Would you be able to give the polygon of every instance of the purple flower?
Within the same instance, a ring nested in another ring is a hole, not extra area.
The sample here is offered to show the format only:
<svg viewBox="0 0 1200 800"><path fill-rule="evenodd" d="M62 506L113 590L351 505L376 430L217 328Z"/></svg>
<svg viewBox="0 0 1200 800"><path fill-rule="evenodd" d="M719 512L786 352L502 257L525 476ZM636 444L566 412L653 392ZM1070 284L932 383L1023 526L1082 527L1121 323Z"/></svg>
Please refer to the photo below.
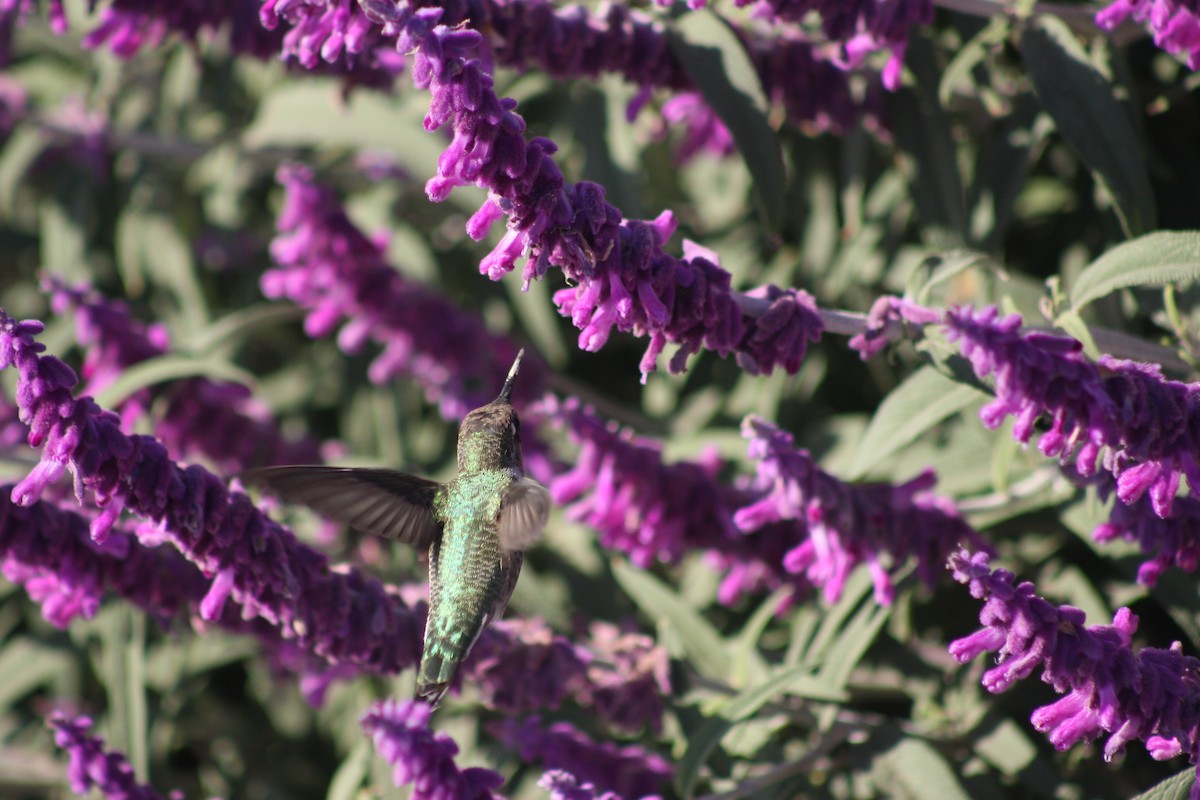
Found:
<svg viewBox="0 0 1200 800"><path fill-rule="evenodd" d="M371 736L380 755L393 766L393 779L396 786L413 785L412 800L489 800L495 796L491 790L503 784L505 777L489 769L471 768L460 771L453 759L459 748L447 734L430 731L428 724L433 709L423 702L389 700L374 704L361 720L364 731Z"/></svg>
<svg viewBox="0 0 1200 800"><path fill-rule="evenodd" d="M1126 607L1116 611L1112 625L1086 626L1083 611L1067 606L1056 606L1035 595L1032 582L1016 583L1014 576L1004 569L990 570L987 554L961 551L949 559L956 580L969 586L972 597L985 601L980 617L982 629L951 644L950 653L964 663L986 652L997 652L998 665L984 672L983 684L990 692L1000 693L1041 667L1043 681L1065 697L1034 712L1032 722L1060 750L1107 734L1104 755L1107 761L1119 754L1130 741L1143 740L1153 758L1163 759L1184 753L1194 765L1200 756L1200 659L1184 655L1178 641L1168 649L1146 648L1135 652L1130 645L1138 620ZM1192 790L1193 798L1200 794L1199 783Z"/></svg>
<svg viewBox="0 0 1200 800"><path fill-rule="evenodd" d="M1174 566L1189 572L1195 571L1200 557L1200 501L1193 497L1179 497L1174 500L1170 514L1161 518L1154 510L1147 496L1131 504L1115 503L1108 519L1092 532L1096 542L1106 542L1119 538L1138 544L1143 553L1155 553L1154 557L1142 563L1138 571L1138 582L1153 587L1164 570Z"/></svg>
<svg viewBox="0 0 1200 800"><path fill-rule="evenodd" d="M598 529L602 546L626 553L634 564L643 568L657 561L673 562L696 547L719 546L723 541L739 538L731 522L732 508L725 504L714 477L721 464L714 458L701 463L683 462L670 465L663 464L660 444L633 435L604 420L573 397L562 401L549 395L538 408L548 421L566 427L569 437L581 446L573 468L552 478L548 486L555 503L565 506L568 517Z"/></svg>
<svg viewBox="0 0 1200 800"><path fill-rule="evenodd" d="M924 325L940 321L942 317L940 312L894 296L884 296L875 301L866 317L866 329L849 340L849 346L860 353L862 360L868 360L882 351L904 323Z"/></svg>
<svg viewBox="0 0 1200 800"><path fill-rule="evenodd" d="M1097 26L1108 31L1113 30L1130 18L1143 25L1153 34L1156 45L1170 53L1178 55L1186 55L1188 66L1194 70L1200 69L1200 7L1194 1L1184 0L1115 0L1097 13L1095 19Z"/></svg>
<svg viewBox="0 0 1200 800"><path fill-rule="evenodd" d="M738 510L733 520L744 532L784 520L793 521L792 546L783 559L787 571L803 575L814 585L824 587L825 596L830 602L837 600L852 569L865 562L874 582L876 601L887 606L895 594L889 572L913 558L922 581L931 586L937 579L947 556L963 543L986 546L980 538L957 514L950 500L930 494L936 479L930 470L903 484L847 484L819 469L807 451L795 449L791 435L752 415L743 422L743 434L751 440L750 456L760 461L756 486L765 493L756 501Z"/></svg>
<svg viewBox="0 0 1200 800"><path fill-rule="evenodd" d="M848 3L843 0L734 0L737 6L755 6L760 16L798 23L815 10L820 16L822 30L831 39L841 42L843 46L843 63L848 68L858 67L869 53L880 50L891 50L891 57L883 75L884 84L890 89L897 88L911 27L932 22L934 7L932 0L880 0L868 3Z"/></svg>
<svg viewBox="0 0 1200 800"><path fill-rule="evenodd" d="M541 621L529 619L511 619L487 628L472 652L464 670L478 686L487 706L511 713L519 713L539 708L556 708L568 696L579 693L586 682L588 662L593 658L587 651L564 638L557 636Z"/></svg>
<svg viewBox="0 0 1200 800"><path fill-rule="evenodd" d="M561 769L556 769L547 772L539 781L538 785L551 793L552 800L624 800L621 796L613 792L602 792L590 783L580 783L575 776Z"/></svg>
<svg viewBox="0 0 1200 800"><path fill-rule="evenodd" d="M765 307L747 315L745 331L737 349L737 363L752 375L770 374L778 364L789 374L797 374L806 354L808 343L819 341L824 327L814 298L804 290L791 289L783 290L771 284L745 293L744 299L765 303Z"/></svg>
<svg viewBox="0 0 1200 800"><path fill-rule="evenodd" d="M576 779L589 782L599 789L608 790L624 796L641 798L660 794L671 778L672 768L665 759L636 745L620 746L611 742L597 742L568 723L560 722L544 727L539 716L530 716L519 722L512 716L491 727L493 732L510 747L518 750L524 763L540 763L547 768L571 773Z"/></svg>
<svg viewBox="0 0 1200 800"><path fill-rule="evenodd" d="M1155 514L1168 516L1184 474L1192 487L1200 484L1200 386L1165 380L1158 367L1104 357L1096 365L1086 359L1077 340L1035 332L1021 335L1019 315L1000 319L994 307L977 312L964 308L948 312L945 325L950 339L958 344L980 377L994 375L996 399L980 412L984 425L995 429L1007 415L1015 417L1014 438L1028 443L1039 417L1049 417L1049 428L1041 432L1038 447L1046 456L1057 456L1063 463L1073 458L1076 471L1085 478L1096 474L1098 458L1116 480L1116 495L1126 504L1135 502L1148 492Z"/></svg>
<svg viewBox="0 0 1200 800"><path fill-rule="evenodd" d="M162 800L162 796L146 785L137 782L133 769L124 755L118 752L105 751L103 740L88 734L93 721L85 716L71 718L61 713L55 713L47 721L53 730L56 744L67 752L70 760L68 774L72 791L79 795L86 795L94 787L110 800ZM177 800L183 796L173 792L170 797Z"/></svg>
<svg viewBox="0 0 1200 800"><path fill-rule="evenodd" d="M383 384L402 374L417 381L448 419L457 419L492 398L517 350L508 340L488 332L482 320L459 309L440 294L406 280L386 262L383 242L369 239L348 218L330 190L315 183L307 168L285 165L278 175L287 190L287 200L277 222L280 233L270 248L278 267L266 272L261 281L264 294L272 298L286 298L309 310L304 325L309 336L323 337L338 329L338 345L346 352L357 353L371 340L384 347L369 369L371 381ZM538 359L526 359L516 391L516 400L525 402L543 392L544 368Z"/></svg>
<svg viewBox="0 0 1200 800"><path fill-rule="evenodd" d="M624 632L610 623L596 622L591 625L589 643L594 657L587 669L587 679L580 691L580 702L592 708L603 718L624 731L637 731L647 726L655 733L660 732L664 713L664 698L671 696L672 689L669 677L669 659L665 650L644 634Z"/></svg>
<svg viewBox="0 0 1200 800"><path fill-rule="evenodd" d="M318 444L309 439L290 440L283 436L266 406L252 397L249 389L243 385L198 377L181 380L161 388L143 388L121 402L117 407L126 429L132 428L134 421L147 413L156 395L166 400L154 431L173 456L188 457L202 454L227 472L239 472L252 466L295 463L318 463L324 460ZM109 300L87 285L71 287L53 276L43 283L51 295L52 308L59 314L74 310L78 343L86 348L81 372L87 381L83 393L99 393L130 366L169 352L169 335L160 324L145 325L133 317L125 303Z"/></svg>
<svg viewBox="0 0 1200 800"><path fill-rule="evenodd" d="M18 401L22 420L31 425L30 444L45 444L40 465L11 492L17 505L31 505L67 468L74 474L77 497L89 489L108 511L92 522L92 535L98 542L106 539L121 507L155 523L156 530L139 528L139 537L169 541L213 580L200 609L206 619L219 617L229 596L238 603L245 618L261 617L327 660L350 662L371 670L396 671L417 663L423 620L375 581L354 570L333 571L324 555L298 542L293 534L258 511L243 492L228 490L223 481L197 465L184 468L169 459L162 444L150 436L126 436L113 413L100 410L88 397L76 401L69 391L76 381L74 373L57 359L37 355L44 348L32 338L42 325L34 321L14 322L0 311L0 368L15 365L18 370Z"/></svg>
<svg viewBox="0 0 1200 800"><path fill-rule="evenodd" d="M31 598L41 605L46 620L63 629L77 616L92 618L107 592L118 595L164 622L198 602L204 595L208 584L199 571L172 549L143 547L129 534L115 530L102 546L90 539L88 520L78 513L58 508L48 501L39 501L27 507L17 506L8 498L12 485L4 485L0 499L0 569L9 581L24 585Z"/></svg>
<svg viewBox="0 0 1200 800"><path fill-rule="evenodd" d="M507 234L481 263L480 270L496 280L514 269L519 258L526 258L523 276L527 282L542 276L555 265L576 288L556 292L555 303L581 330L579 344L585 351L601 348L613 329L651 338L641 367L645 378L668 342L680 345L669 369L681 372L689 355L704 347L724 355L738 349L746 325L732 293L729 274L718 266L708 252L697 249L678 259L662 249L677 225L668 211L652 222L623 220L619 211L606 202L603 187L586 182L569 187L551 157L556 146L545 138L524 139L524 120L514 112L515 102L497 97L491 76L477 57L484 39L474 30L446 27L441 9L421 9L372 2L367 14L397 34L397 48L414 52L413 81L434 94L424 125L430 131L450 125L453 139L439 161L438 174L425 185L430 200L441 201L457 186L477 185L487 189L490 197L466 225L471 237L481 240L493 223L507 215ZM747 355L762 356L752 348Z"/></svg>
<svg viewBox="0 0 1200 800"><path fill-rule="evenodd" d="M681 92L668 99L663 105L661 111L665 123L683 128L682 137L675 150L676 163L686 163L702 152L722 157L736 153L736 147L731 133L713 110L704 101L698 92Z"/></svg>

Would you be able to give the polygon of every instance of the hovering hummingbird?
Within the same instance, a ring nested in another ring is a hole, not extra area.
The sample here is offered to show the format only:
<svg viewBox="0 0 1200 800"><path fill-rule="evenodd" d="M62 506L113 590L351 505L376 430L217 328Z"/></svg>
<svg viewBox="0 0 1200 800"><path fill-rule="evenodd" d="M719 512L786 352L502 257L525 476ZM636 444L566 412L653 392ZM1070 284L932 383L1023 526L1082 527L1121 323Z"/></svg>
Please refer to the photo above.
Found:
<svg viewBox="0 0 1200 800"><path fill-rule="evenodd" d="M496 400L469 413L461 424L457 447L457 473L445 484L393 470L320 466L281 466L252 470L243 477L286 501L306 505L319 513L369 533L395 539L428 551L430 602L415 696L437 706L485 626L502 616L516 584L523 561L523 552L538 538L547 521L551 502L547 489L524 474L519 421L510 399L524 350L519 351Z"/></svg>

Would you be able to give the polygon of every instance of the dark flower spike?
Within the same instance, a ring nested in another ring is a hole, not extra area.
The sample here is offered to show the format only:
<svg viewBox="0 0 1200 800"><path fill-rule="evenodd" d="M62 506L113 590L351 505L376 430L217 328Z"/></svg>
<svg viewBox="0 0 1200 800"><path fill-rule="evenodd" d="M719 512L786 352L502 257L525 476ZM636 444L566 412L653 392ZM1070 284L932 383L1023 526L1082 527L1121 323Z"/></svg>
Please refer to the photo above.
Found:
<svg viewBox="0 0 1200 800"><path fill-rule="evenodd" d="M491 790L505 783L502 775L489 769L477 768L459 769L454 760L459 748L446 733L430 731L428 725L433 707L419 701L403 701L387 700L373 705L360 721L364 732L371 736L379 755L393 766L393 781L397 787L413 784L412 800L491 800L496 797Z"/></svg>
<svg viewBox="0 0 1200 800"><path fill-rule="evenodd" d="M370 672L394 673L417 664L424 621L423 607L412 608L397 595L355 569L330 565L325 555L300 543L293 534L258 510L244 493L227 489L223 481L195 464L185 468L169 459L163 446L152 437L122 434L116 415L98 408L90 398L73 399L70 389L77 381L73 371L56 358L39 355L45 348L33 338L43 327L38 321L15 322L0 311L0 368L17 366L19 417L33 426L29 436L33 445L45 444L40 465L10 493L14 504L27 507L69 469L79 498L92 491L104 508L91 525L92 538L103 545L123 508L149 521L137 529L142 541L169 542L198 567L210 584L199 606L202 619L220 620L231 598L245 619L261 618L300 647L334 664L349 664ZM648 704L642 691L662 683L647 683L639 673L593 663L590 654L571 651L582 679L562 679L579 701L621 724L636 692L638 721L659 724L648 715L661 712L661 700ZM500 649L525 647L518 636L501 627L490 632ZM539 696L532 688L510 689L523 698ZM508 661L520 662L520 653L513 653ZM527 676L506 674L510 681Z"/></svg>
<svg viewBox="0 0 1200 800"><path fill-rule="evenodd" d="M1184 753L1194 766L1200 759L1200 659L1185 655L1177 641L1167 650L1155 648L1132 649L1131 641L1139 620L1126 607L1116 611L1112 625L1086 625L1083 611L1069 606L1056 606L1036 595L1032 582L1019 582L1005 569L990 570L988 554L962 550L949 559L955 579L969 587L972 596L983 602L980 631L951 643L950 654L964 663L986 652L997 653L998 665L984 672L983 685L992 693L1001 693L1041 668L1043 681L1065 697L1034 712L1031 722L1060 750L1107 735L1103 757L1111 761L1130 741L1142 740L1153 759L1165 760ZM1200 800L1200 784L1195 782L1190 795Z"/></svg>
<svg viewBox="0 0 1200 800"><path fill-rule="evenodd" d="M73 718L57 712L46 721L53 730L56 744L67 752L69 757L68 776L72 792L85 797L94 788L100 791L107 800L163 800L163 796L147 785L138 783L131 765L122 753L106 750L103 740L88 733L93 721L85 715ZM168 797L172 800L182 800L182 793L172 792Z"/></svg>
<svg viewBox="0 0 1200 800"><path fill-rule="evenodd" d="M593 784L581 781L567 771L560 769L547 771L539 781L538 785L550 792L551 800L623 800L622 796L615 793L598 790Z"/></svg>
<svg viewBox="0 0 1200 800"><path fill-rule="evenodd" d="M792 436L758 417L750 416L743 423L743 433L750 441L750 456L760 462L756 485L761 498L735 512L734 523L745 532L773 523L790 520L793 526L783 564L789 572L803 574L813 585L823 587L826 598L833 602L840 596L846 579L859 564L866 564L874 582L877 602L890 605L894 594L890 572L913 559L919 576L928 586L936 583L948 555L964 543L986 549L986 542L957 515L952 502L930 492L937 479L930 470L903 484L847 484L819 468L808 452L794 447Z"/></svg>
<svg viewBox="0 0 1200 800"><path fill-rule="evenodd" d="M196 377L175 382L160 394L166 396L161 418L154 427L156 435L174 457L205 456L226 471L237 473L253 466L288 463L319 463L322 459L321 449L311 439L289 440L284 437L265 406L253 399L247 386ZM58 313L74 313L78 343L85 348L82 376L87 383L82 391L90 395L101 391L130 366L170 352L169 334L160 324L145 325L133 317L125 303L108 299L88 285L70 286L55 276L44 279L42 287L50 293L52 308ZM155 393L143 388L121 402L116 408L127 429L148 410Z"/></svg>
<svg viewBox="0 0 1200 800"><path fill-rule="evenodd" d="M491 726L492 732L510 748L517 750L522 761L527 764L540 764L547 769L562 770L599 788L629 797L643 798L652 795L661 795L669 783L673 770L667 760L637 745L620 746L611 742L597 742L569 723L560 722L545 726L539 716L535 715L520 721L510 717Z"/></svg>
<svg viewBox="0 0 1200 800"><path fill-rule="evenodd" d="M996 399L984 408L980 417L988 428L998 427L1006 416L1015 417L1014 438L1026 444L1034 433L1037 420L1046 415L1051 423L1040 435L1038 446L1043 454L1073 463L1080 476L1091 477L1101 467L1116 479L1116 494L1123 503L1134 503L1147 493L1156 514L1168 517L1183 476L1192 487L1200 485L1200 385L1166 380L1157 366L1102 357L1097 365L1086 358L1077 340L1038 332L1021 334L1019 315L1000 318L996 307L978 311L963 308L948 312L945 324L949 338L957 343L980 377L994 375Z"/></svg>
<svg viewBox="0 0 1200 800"><path fill-rule="evenodd" d="M1200 70L1200 5L1191 0L1115 0L1096 13L1095 21L1097 26L1106 31L1113 31L1130 18L1146 27L1153 36L1156 45L1169 53L1186 57L1188 66L1193 70Z"/></svg>
<svg viewBox="0 0 1200 800"><path fill-rule="evenodd" d="M489 198L467 225L468 234L480 240L500 217L508 216L508 232L479 268L495 280L513 270L518 259L525 258L524 277L527 282L540 277L555 265L575 287L556 293L558 308L581 329L580 346L591 351L601 348L614 328L651 338L642 369L645 377L668 342L680 345L670 364L672 371L682 371L689 355L704 347L723 354L743 351L764 371L778 363L798 365L806 343L820 333L810 314L786 313L787 325L774 321L781 329L743 343L746 328L742 311L732 293L729 273L720 268L708 252L696 248L682 259L667 254L663 247L677 225L668 211L652 222L623 220L619 211L605 201L603 187L585 182L569 187L551 158L556 146L545 138L524 139L524 120L514 112L516 102L496 96L491 77L479 58L484 38L473 29L446 26L444 9L374 2L363 5L365 13L396 38L398 51L412 54L414 83L434 94L424 125L430 132L449 124L454 135L425 191L433 201L443 201L456 186L477 185L489 191ZM292 229L297 210L284 213L283 229Z"/></svg>

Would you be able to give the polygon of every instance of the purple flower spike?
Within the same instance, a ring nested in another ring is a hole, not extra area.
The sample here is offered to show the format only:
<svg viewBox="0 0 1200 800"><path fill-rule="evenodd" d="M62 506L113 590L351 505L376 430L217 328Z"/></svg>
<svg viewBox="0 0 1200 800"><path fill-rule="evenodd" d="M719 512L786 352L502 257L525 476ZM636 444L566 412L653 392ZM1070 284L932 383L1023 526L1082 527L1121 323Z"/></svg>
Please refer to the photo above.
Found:
<svg viewBox="0 0 1200 800"><path fill-rule="evenodd" d="M117 409L127 429L148 411L155 396L162 395L166 401L155 431L173 456L190 457L201 453L229 472L238 472L256 465L296 463L318 463L323 460L320 448L311 439L289 440L284 437L265 406L253 399L247 386L197 377L178 381L160 390L142 389L121 401ZM102 390L130 366L168 352L169 336L161 325L146 325L135 319L124 302L109 300L88 285L70 286L54 276L43 281L43 287L50 292L52 306L57 313L74 312L78 342L86 349L81 373L87 382L82 392L92 394Z"/></svg>
<svg viewBox="0 0 1200 800"><path fill-rule="evenodd" d="M1183 753L1195 765L1200 759L1200 659L1184 655L1178 641L1166 650L1148 647L1135 652L1130 645L1138 620L1127 608L1118 609L1111 625L1087 626L1081 610L1067 606L1056 606L1035 595L1032 582L1017 582L1008 570L990 570L987 554L959 551L948 562L956 580L967 585L972 596L983 601L980 631L951 643L950 654L964 663L986 652L996 652L999 665L984 672L983 684L992 693L1002 692L1040 668L1043 680L1065 697L1034 712L1032 722L1059 750L1107 735L1103 756L1110 761L1131 741L1144 740L1151 755L1160 760Z"/></svg>
<svg viewBox="0 0 1200 800"><path fill-rule="evenodd" d="M748 316L745 332L738 346L737 363L752 375L770 374L776 366L781 366L789 374L796 374L802 365L809 342L819 342L824 326L814 298L804 290L790 289L784 290L769 284L746 293L745 297L769 304L760 313Z"/></svg>
<svg viewBox="0 0 1200 800"><path fill-rule="evenodd" d="M1049 417L1049 428L1040 434L1039 450L1065 463L1073 458L1077 473L1087 478L1097 471L1097 460L1116 480L1116 492L1122 503L1134 503L1147 493L1157 515L1169 516L1182 477L1187 476L1190 486L1200 486L1200 386L1163 379L1158 367L1104 357L1096 365L1086 359L1077 340L1035 332L1022 335L1019 331L1021 320L1015 315L1001 319L994 307L977 312L962 308L948 312L945 323L950 340L957 341L979 376L994 375L996 399L980 412L984 424L995 429L1007 415L1015 417L1014 438L1028 443L1041 416Z"/></svg>
<svg viewBox="0 0 1200 800"><path fill-rule="evenodd" d="M495 771L481 768L470 768L460 771L453 759L459 749L452 739L444 733L431 731L427 726L433 709L423 702L387 700L373 705L360 721L364 731L371 736L381 757L393 765L393 779L396 787L413 783L412 800L490 800L495 797L492 790L504 783L504 777Z"/></svg>
<svg viewBox="0 0 1200 800"><path fill-rule="evenodd" d="M785 520L793 522L792 547L784 557L784 567L791 573L802 574L814 585L823 587L826 600L837 601L853 568L865 563L874 581L877 602L890 605L894 592L889 572L911 559L916 561L918 575L928 586L936 582L948 555L963 542L986 548L979 536L958 516L951 502L930 493L936 479L930 470L903 484L847 484L819 469L807 451L795 449L791 435L753 415L743 422L743 434L751 440L750 455L760 462L756 484L761 498L737 511L733 520L742 531L753 531L765 525Z"/></svg>
<svg viewBox="0 0 1200 800"><path fill-rule="evenodd" d="M88 397L77 400L70 395L75 375L55 358L37 355L43 347L32 338L41 323L15 323L0 311L0 367L16 364L18 371L18 402L23 420L31 421L45 443L40 466L11 492L15 504L31 505L46 488L52 475L72 470L78 497L91 490L102 504L119 503L133 513L155 523L156 530L139 528L138 534L156 541L168 540L211 579L230 569L210 590L213 598L204 606L213 616L221 611L220 594L235 600L246 620L259 616L323 658L378 671L397 671L417 663L423 621L418 613L356 570L334 571L323 554L300 543L293 534L255 508L245 493L227 490L224 481L195 464L185 469L169 459L162 444L150 436L125 436L115 415L100 409ZM104 539L108 529L93 524L93 537Z"/></svg>
<svg viewBox="0 0 1200 800"><path fill-rule="evenodd" d="M472 682L477 684L488 706L511 713L521 713L540 708L557 708L567 696L580 693L585 685L588 664L592 657L588 652L562 637L555 636L545 623L531 619L511 619L486 629L472 652L465 669Z"/></svg>
<svg viewBox="0 0 1200 800"><path fill-rule="evenodd" d="M371 365L368 376L376 383L387 383L402 374L417 381L448 419L456 420L492 398L517 350L510 341L488 332L482 320L459 309L441 295L404 279L384 258L384 243L369 238L350 221L330 190L314 182L310 170L296 166L281 167L278 177L288 195L277 222L279 232L270 249L278 267L263 274L262 290L267 297L288 299L309 310L304 329L315 338L338 332L338 345L347 353L358 353L372 340L384 348ZM525 359L515 401L527 401L543 392L544 368L538 359Z"/></svg>
<svg viewBox="0 0 1200 800"><path fill-rule="evenodd" d="M108 800L163 800L163 796L148 786L137 782L133 769L124 755L118 752L105 751L103 740L88 733L93 721L85 716L71 718L57 711L47 721L53 730L56 744L67 752L70 760L68 774L72 791L79 795L87 795L92 788L97 788ZM177 800L182 796L172 792L170 798Z"/></svg>
<svg viewBox="0 0 1200 800"><path fill-rule="evenodd" d="M547 772L539 781L538 785L551 793L552 800L624 800L621 796L613 792L602 792L590 783L582 783L572 774L560 769L556 769Z"/></svg>
<svg viewBox="0 0 1200 800"><path fill-rule="evenodd" d="M932 324L942 319L942 313L894 296L882 296L874 303L867 316L865 331L851 338L848 344L850 348L859 352L862 359L867 360L879 354L886 346L902 324L906 322L918 325Z"/></svg>
<svg viewBox="0 0 1200 800"><path fill-rule="evenodd" d="M665 759L636 745L619 746L611 742L597 742L568 723L560 722L544 727L539 716L531 716L519 722L511 717L493 727L494 733L510 747L518 750L524 763L541 763L547 768L569 772L578 779L624 796L641 798L660 794L670 780L672 769Z"/></svg>
<svg viewBox="0 0 1200 800"><path fill-rule="evenodd" d="M693 547L712 546L740 538L730 522L731 508L724 504L714 477L720 464L683 462L670 465L663 464L660 446L609 424L573 397L562 401L549 395L538 408L549 421L566 426L570 438L581 446L574 468L553 478L548 486L556 503L564 505L569 518L585 522L599 531L602 545L625 553L641 568L658 561L674 562Z"/></svg>
<svg viewBox="0 0 1200 800"><path fill-rule="evenodd" d="M199 571L171 548L145 548L127 533L115 531L102 548L89 538L88 521L77 513L56 507L48 501L40 501L27 508L12 504L6 485L0 498L0 569L7 580L24 585L31 598L41 605L46 620L64 629L74 617L92 618L108 591L125 598L164 623L204 595L207 583Z"/></svg>
<svg viewBox="0 0 1200 800"><path fill-rule="evenodd" d="M1136 543L1144 554L1154 553L1154 557L1141 564L1138 571L1138 582L1148 586L1155 585L1160 575L1169 568L1176 567L1187 572L1194 572L1200 560L1200 501L1194 497L1180 497L1175 499L1171 513L1164 518L1156 514L1148 496L1131 504L1115 503L1108 520L1093 531L1093 538L1098 542L1107 542L1117 538Z"/></svg>
<svg viewBox="0 0 1200 800"><path fill-rule="evenodd" d="M1117 0L1110 3L1096 14L1095 21L1098 27L1108 31L1114 30L1129 18L1143 25L1153 34L1156 45L1169 53L1186 56L1188 65L1192 70L1200 70L1200 6L1187 0Z"/></svg>

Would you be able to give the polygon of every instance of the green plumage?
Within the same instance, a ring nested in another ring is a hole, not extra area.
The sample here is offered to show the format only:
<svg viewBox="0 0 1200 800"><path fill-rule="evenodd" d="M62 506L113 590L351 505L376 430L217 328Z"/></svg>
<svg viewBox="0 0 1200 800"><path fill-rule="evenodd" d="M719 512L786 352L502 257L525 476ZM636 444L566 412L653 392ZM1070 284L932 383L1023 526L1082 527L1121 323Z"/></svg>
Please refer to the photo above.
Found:
<svg viewBox="0 0 1200 800"><path fill-rule="evenodd" d="M418 683L418 695L440 694L450 681L486 623L500 616L510 597L522 560L520 552L507 556L501 552L497 523L503 492L516 480L510 469L485 469L475 472L461 473L447 484L434 501L434 514L443 523L443 534L430 551L430 605Z"/></svg>
<svg viewBox="0 0 1200 800"><path fill-rule="evenodd" d="M545 526L551 508L547 489L524 475L518 417L509 400L522 355L520 351L496 400L467 414L459 431L456 477L444 484L393 470L303 465L272 467L250 471L245 477L290 501L303 503L334 519L342 520L360 529L429 551L430 603L416 694L436 707L485 625L502 617L521 570L524 549L532 545Z"/></svg>

